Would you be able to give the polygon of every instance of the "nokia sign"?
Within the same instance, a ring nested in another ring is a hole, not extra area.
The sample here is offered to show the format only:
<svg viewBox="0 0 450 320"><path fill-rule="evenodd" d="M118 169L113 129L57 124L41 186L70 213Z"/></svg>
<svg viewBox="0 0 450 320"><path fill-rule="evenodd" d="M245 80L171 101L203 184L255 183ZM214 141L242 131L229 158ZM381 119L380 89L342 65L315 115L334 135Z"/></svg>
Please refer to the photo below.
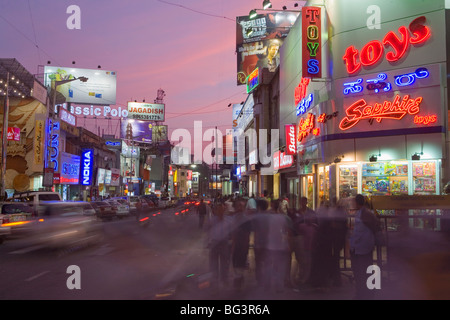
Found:
<svg viewBox="0 0 450 320"><path fill-rule="evenodd" d="M93 169L93 160L94 150L92 149L84 149L82 150L81 163L81 185L83 185L87 186L91 185Z"/></svg>

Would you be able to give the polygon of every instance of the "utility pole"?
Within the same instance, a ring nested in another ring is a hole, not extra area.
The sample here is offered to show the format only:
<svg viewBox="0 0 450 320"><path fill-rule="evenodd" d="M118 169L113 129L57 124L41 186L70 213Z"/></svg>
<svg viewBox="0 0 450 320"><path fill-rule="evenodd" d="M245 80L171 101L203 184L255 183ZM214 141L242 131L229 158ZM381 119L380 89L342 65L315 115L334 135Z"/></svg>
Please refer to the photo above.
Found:
<svg viewBox="0 0 450 320"><path fill-rule="evenodd" d="M5 184L6 162L7 156L7 136L8 126L9 104L9 78L10 74L7 71L6 86L6 94L4 103L3 116L3 120L2 143L2 159L1 164L2 162L1 173L1 191L0 198L4 198L4 196L6 201L5 192L6 189Z"/></svg>

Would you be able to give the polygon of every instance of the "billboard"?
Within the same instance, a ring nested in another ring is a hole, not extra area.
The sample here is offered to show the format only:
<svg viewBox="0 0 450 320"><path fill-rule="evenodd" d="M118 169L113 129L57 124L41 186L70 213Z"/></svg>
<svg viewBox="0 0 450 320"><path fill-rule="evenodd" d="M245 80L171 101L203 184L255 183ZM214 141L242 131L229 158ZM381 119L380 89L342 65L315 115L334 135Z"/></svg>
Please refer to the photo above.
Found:
<svg viewBox="0 0 450 320"><path fill-rule="evenodd" d="M165 104L153 104L141 102L128 102L128 118L138 120L165 121Z"/></svg>
<svg viewBox="0 0 450 320"><path fill-rule="evenodd" d="M80 171L80 156L71 154L65 152L61 152L60 157L61 170L60 173L60 184L75 185L79 185Z"/></svg>
<svg viewBox="0 0 450 320"><path fill-rule="evenodd" d="M168 133L167 135L168 130L168 126L166 125L152 125L152 140L156 142L163 141L167 141L168 139Z"/></svg>
<svg viewBox="0 0 450 320"><path fill-rule="evenodd" d="M130 119L123 119L121 122L121 139L127 140L131 140L148 143L152 142L153 124L147 121Z"/></svg>
<svg viewBox="0 0 450 320"><path fill-rule="evenodd" d="M69 67L45 66L44 69L45 76L44 81L45 86L49 87L54 85L54 81L74 80L67 83L57 85L57 91L63 95L66 99L66 102L74 103L98 105L112 105L116 104L116 72L97 69L84 69ZM84 82L76 79L80 77L86 77L88 81Z"/></svg>
<svg viewBox="0 0 450 320"><path fill-rule="evenodd" d="M274 72L279 64L279 49L283 42L283 40L288 34L290 29L295 22L299 14L295 12L276 12L257 15L253 20L246 16L237 17L236 38L237 66L237 85L244 85L246 79L257 66L260 70L267 67L270 72Z"/></svg>

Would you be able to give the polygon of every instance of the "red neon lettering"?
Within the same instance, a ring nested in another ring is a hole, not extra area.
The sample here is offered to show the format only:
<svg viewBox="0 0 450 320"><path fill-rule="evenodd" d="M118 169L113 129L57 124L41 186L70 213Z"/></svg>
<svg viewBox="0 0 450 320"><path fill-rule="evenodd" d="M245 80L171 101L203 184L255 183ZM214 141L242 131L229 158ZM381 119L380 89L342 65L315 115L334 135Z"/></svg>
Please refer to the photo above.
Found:
<svg viewBox="0 0 450 320"><path fill-rule="evenodd" d="M426 21L425 15L415 19L409 24L409 28L402 26L398 29L400 36L390 30L384 37L381 46L380 42L375 40L368 43L362 48L360 56L359 51L352 45L347 48L343 57L348 73L351 74L358 72L361 68L361 64L365 66L371 66L377 63L382 58L383 52L383 45L386 47L390 46L393 50L386 53L386 59L390 62L394 62L398 61L404 57L410 45L419 45L425 43L431 36L431 32L430 28L424 25Z"/></svg>
<svg viewBox="0 0 450 320"><path fill-rule="evenodd" d="M344 131L349 129L356 125L360 120L367 119L375 119L378 123L383 119L401 120L406 114L415 115L420 111L420 105L424 98L420 97L411 100L409 95L405 95L402 99L397 94L393 101L385 101L381 104L376 104L372 106L368 105L366 101L363 99L358 100L346 109L346 116L340 121L339 128Z"/></svg>
<svg viewBox="0 0 450 320"><path fill-rule="evenodd" d="M311 133L315 126L315 117L313 114L309 113L306 118L301 118L299 122L298 127L297 140L300 142L305 138Z"/></svg>
<svg viewBox="0 0 450 320"><path fill-rule="evenodd" d="M316 23L316 18L318 18L320 14L320 12L318 8L306 8L306 17L308 17L310 23Z"/></svg>
<svg viewBox="0 0 450 320"><path fill-rule="evenodd" d="M428 40L431 35L431 30L427 26L423 26L426 21L426 17L422 16L415 19L410 23L409 28L409 29L413 35L410 39L410 43L413 44L419 44L423 43L427 40Z"/></svg>
<svg viewBox="0 0 450 320"><path fill-rule="evenodd" d="M310 80L309 78L302 78L299 84L295 89L294 96L295 94L295 105L297 105L300 101L306 97L306 92L308 84L309 86Z"/></svg>
<svg viewBox="0 0 450 320"><path fill-rule="evenodd" d="M358 50L353 46L349 46L351 47L348 47L344 56L343 57L347 67L347 72L350 74L357 72L361 67L361 63L357 62Z"/></svg>
<svg viewBox="0 0 450 320"><path fill-rule="evenodd" d="M382 44L378 41L375 40L368 43L362 48L360 60L363 65L368 66L375 64L381 59L383 52L383 48Z"/></svg>
<svg viewBox="0 0 450 320"><path fill-rule="evenodd" d="M416 115L414 118L414 123L417 124L421 124L428 125L437 121L437 115L425 116L420 116Z"/></svg>
<svg viewBox="0 0 450 320"><path fill-rule="evenodd" d="M391 31L387 33L383 40L383 43L385 46L390 45L394 48L394 52L388 52L386 55L386 59L391 62L399 61L404 55L408 47L409 43L409 39L410 35L406 27L402 26L399 30L401 34L401 39L397 37L395 33Z"/></svg>

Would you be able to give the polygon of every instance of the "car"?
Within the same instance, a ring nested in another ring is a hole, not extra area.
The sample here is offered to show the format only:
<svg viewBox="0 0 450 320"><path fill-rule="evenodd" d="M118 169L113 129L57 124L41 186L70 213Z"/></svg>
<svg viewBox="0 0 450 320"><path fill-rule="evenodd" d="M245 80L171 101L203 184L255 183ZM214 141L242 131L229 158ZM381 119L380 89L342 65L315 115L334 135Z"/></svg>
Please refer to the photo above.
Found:
<svg viewBox="0 0 450 320"><path fill-rule="evenodd" d="M102 238L102 228L97 219L91 204L81 201L49 201L41 205L40 215L38 216L29 233L25 239L33 245L42 245L46 247L59 248L76 245L97 243Z"/></svg>
<svg viewBox="0 0 450 320"><path fill-rule="evenodd" d="M127 202L125 200L125 203L117 200L116 200L109 199L104 201L112 205L113 208L116 212L117 217L122 217L129 216L130 212L129 206Z"/></svg>
<svg viewBox="0 0 450 320"><path fill-rule="evenodd" d="M0 204L0 212L1 228L0 233L4 233L3 239L6 238L5 234L9 237L23 236L30 232L32 226L37 220L34 214L34 209L31 203L24 202L4 202Z"/></svg>
<svg viewBox="0 0 450 320"><path fill-rule="evenodd" d="M97 218L103 220L110 220L116 217L116 211L114 210L112 205L105 201L93 201L89 203L93 206L94 210L95 208Z"/></svg>
<svg viewBox="0 0 450 320"><path fill-rule="evenodd" d="M30 204L34 210L33 214L37 216L41 212L38 212L41 204L51 201L63 201L62 196L58 192L44 191L28 191L24 192L16 193L7 201L14 202L24 202Z"/></svg>

